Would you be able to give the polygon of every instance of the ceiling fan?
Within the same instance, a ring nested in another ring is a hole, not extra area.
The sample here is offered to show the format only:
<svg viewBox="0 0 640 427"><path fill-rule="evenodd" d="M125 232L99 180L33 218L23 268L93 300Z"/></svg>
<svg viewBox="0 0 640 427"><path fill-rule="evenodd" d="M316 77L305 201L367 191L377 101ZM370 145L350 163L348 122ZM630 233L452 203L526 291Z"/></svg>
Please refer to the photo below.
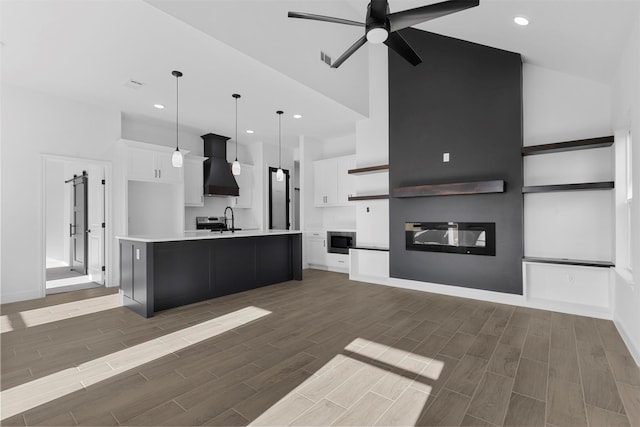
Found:
<svg viewBox="0 0 640 427"><path fill-rule="evenodd" d="M453 13L465 10L479 5L479 0L450 0L390 14L388 0L371 0L368 6L365 23L339 18L300 12L288 12L288 17L314 20L365 27L365 34L343 53L330 67L337 68L368 41L375 44L384 43L414 66L420 64L422 60L406 41L398 31L420 23Z"/></svg>

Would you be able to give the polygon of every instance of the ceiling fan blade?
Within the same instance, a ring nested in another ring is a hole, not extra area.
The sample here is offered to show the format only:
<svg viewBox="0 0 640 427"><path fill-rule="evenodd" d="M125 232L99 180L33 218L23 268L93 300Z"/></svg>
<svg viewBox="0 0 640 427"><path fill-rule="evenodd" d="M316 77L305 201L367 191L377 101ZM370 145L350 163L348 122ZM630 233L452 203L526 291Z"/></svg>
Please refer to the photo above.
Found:
<svg viewBox="0 0 640 427"><path fill-rule="evenodd" d="M331 68L337 68L351 56L357 50L361 47L367 42L366 35L360 38L339 57L331 66Z"/></svg>
<svg viewBox="0 0 640 427"><path fill-rule="evenodd" d="M364 27L366 25L360 22L339 18L332 17L312 14L300 12L291 12L291 11L287 13L289 18L297 18L328 22L342 24Z"/></svg>
<svg viewBox="0 0 640 427"><path fill-rule="evenodd" d="M395 32L390 34L385 42L386 45L397 53L414 66L415 66L423 62L420 57L399 33Z"/></svg>
<svg viewBox="0 0 640 427"><path fill-rule="evenodd" d="M388 6L388 0L371 0L370 5L370 14L375 18L380 20L384 20L387 14Z"/></svg>
<svg viewBox="0 0 640 427"><path fill-rule="evenodd" d="M397 31L405 28L443 16L468 9L479 5L479 0L450 0L442 2L407 10L389 14L388 17L391 32Z"/></svg>

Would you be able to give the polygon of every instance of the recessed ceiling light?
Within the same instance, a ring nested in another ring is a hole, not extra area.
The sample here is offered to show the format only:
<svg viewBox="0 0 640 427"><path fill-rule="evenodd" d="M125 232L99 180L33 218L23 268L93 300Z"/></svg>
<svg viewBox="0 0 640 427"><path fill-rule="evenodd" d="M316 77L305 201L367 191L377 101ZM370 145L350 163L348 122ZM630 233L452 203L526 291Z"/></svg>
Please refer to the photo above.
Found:
<svg viewBox="0 0 640 427"><path fill-rule="evenodd" d="M251 134L255 133L254 132L253 130L246 130L246 133Z"/></svg>
<svg viewBox="0 0 640 427"><path fill-rule="evenodd" d="M514 22L519 25L522 26L526 26L529 24L529 20L526 17L522 16L517 16L514 18Z"/></svg>
<svg viewBox="0 0 640 427"><path fill-rule="evenodd" d="M163 109L166 107L162 104L154 104L153 106L158 109Z"/></svg>
<svg viewBox="0 0 640 427"><path fill-rule="evenodd" d="M302 115L300 114L295 114L294 113L293 118L298 119L302 118Z"/></svg>

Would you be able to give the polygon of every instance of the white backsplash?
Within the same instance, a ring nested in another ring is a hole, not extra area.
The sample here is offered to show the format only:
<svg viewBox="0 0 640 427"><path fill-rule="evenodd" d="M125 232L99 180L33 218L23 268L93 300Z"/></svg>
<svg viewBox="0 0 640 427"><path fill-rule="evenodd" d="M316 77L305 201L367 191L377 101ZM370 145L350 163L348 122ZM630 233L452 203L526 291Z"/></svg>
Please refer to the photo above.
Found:
<svg viewBox="0 0 640 427"><path fill-rule="evenodd" d="M192 230L196 229L196 216L223 216L225 208L230 205L233 208L234 197L205 197L203 207L185 207L185 230ZM254 214L254 209L248 209L234 208L235 225L237 228L250 229L261 228Z"/></svg>

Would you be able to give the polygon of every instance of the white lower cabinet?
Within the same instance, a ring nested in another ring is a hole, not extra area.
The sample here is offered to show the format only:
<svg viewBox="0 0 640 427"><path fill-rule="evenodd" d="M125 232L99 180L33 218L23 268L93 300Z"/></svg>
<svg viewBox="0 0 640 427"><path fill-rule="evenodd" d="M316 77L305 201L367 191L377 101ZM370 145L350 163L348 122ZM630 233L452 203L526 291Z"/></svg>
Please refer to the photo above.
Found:
<svg viewBox="0 0 640 427"><path fill-rule="evenodd" d="M306 262L311 266L317 266L326 267L327 261L326 232L310 232L306 234Z"/></svg>
<svg viewBox="0 0 640 427"><path fill-rule="evenodd" d="M327 266L330 270L342 272L348 272L349 268L349 254L345 254L327 253Z"/></svg>

